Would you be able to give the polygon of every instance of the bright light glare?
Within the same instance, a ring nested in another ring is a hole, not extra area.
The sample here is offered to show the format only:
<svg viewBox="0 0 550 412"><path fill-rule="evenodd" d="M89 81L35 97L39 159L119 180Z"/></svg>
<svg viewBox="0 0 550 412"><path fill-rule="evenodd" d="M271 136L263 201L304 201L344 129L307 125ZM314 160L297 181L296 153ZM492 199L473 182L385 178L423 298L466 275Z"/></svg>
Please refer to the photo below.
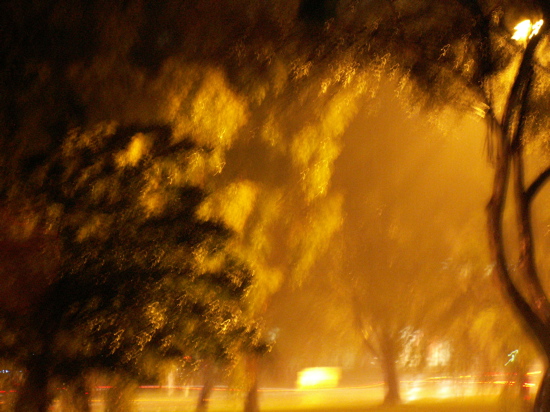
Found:
<svg viewBox="0 0 550 412"><path fill-rule="evenodd" d="M543 24L543 20L542 19L533 24L529 38L533 37L533 36L538 34L539 31Z"/></svg>
<svg viewBox="0 0 550 412"><path fill-rule="evenodd" d="M530 20L525 20L517 24L514 28L515 32L511 39L513 39L518 41L527 39L528 36L531 29L531 24Z"/></svg>
<svg viewBox="0 0 550 412"><path fill-rule="evenodd" d="M337 386L341 375L340 368L332 367L316 367L314 368L308 368L304 369L298 373L297 387L301 389L312 388L332 388Z"/></svg>
<svg viewBox="0 0 550 412"><path fill-rule="evenodd" d="M438 396L441 398L448 398L453 396L453 387L452 385L448 383L443 383L439 389L439 391Z"/></svg>
<svg viewBox="0 0 550 412"><path fill-rule="evenodd" d="M511 39L519 41L525 40L529 39L538 34L542 25L543 25L543 20L540 20L532 24L530 20L527 19L517 24L514 28L515 32Z"/></svg>
<svg viewBox="0 0 550 412"><path fill-rule="evenodd" d="M413 401L418 399L419 398L419 394L421 391L422 390L418 387L414 387L410 389L409 390L407 393L407 400L409 401Z"/></svg>

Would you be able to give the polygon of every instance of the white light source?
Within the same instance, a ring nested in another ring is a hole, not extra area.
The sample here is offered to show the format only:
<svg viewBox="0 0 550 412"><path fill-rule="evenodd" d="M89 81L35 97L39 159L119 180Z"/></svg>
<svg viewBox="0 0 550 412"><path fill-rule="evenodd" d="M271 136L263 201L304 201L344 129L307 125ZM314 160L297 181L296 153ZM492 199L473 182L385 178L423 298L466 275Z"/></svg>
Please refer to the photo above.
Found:
<svg viewBox="0 0 550 412"><path fill-rule="evenodd" d="M532 24L530 20L528 19L517 24L514 28L515 31L512 39L519 41L530 39L534 36L537 35L544 22L540 20Z"/></svg>

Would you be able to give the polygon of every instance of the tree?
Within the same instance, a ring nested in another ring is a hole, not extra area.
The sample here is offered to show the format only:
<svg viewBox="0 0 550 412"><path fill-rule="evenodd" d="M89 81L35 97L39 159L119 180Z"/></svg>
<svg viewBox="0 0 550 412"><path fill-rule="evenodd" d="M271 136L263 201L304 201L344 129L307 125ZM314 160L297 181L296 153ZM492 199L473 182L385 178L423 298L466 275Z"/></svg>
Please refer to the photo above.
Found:
<svg viewBox="0 0 550 412"><path fill-rule="evenodd" d="M229 232L221 224L200 220L195 213L203 197L200 189L189 185L189 177L185 172L191 146L189 142L171 143L169 129L162 127L117 130L101 127L88 134L75 132L63 140L63 145L25 175L25 195L39 197L47 210L54 208L58 211L57 228L60 235L60 268L55 279L39 299L29 318L34 331L33 350L23 361L27 369L27 380L21 391L19 410L42 409L49 403L48 386L52 378L72 383L91 369L109 370L138 377L157 375L159 362L191 355L196 359L212 357L227 362L240 350L240 336L254 338L254 327L242 318L241 298L250 284L251 275L244 265L231 257L224 247Z"/></svg>
<svg viewBox="0 0 550 412"><path fill-rule="evenodd" d="M168 78L187 79L186 64L169 63L159 83L138 86L147 70L130 60L130 50L124 49L124 39L134 27L121 24L133 11L115 6L107 21L105 5L50 2L41 5L5 3L9 23L3 36L1 85L3 89L0 118L3 178L0 187L3 211L22 216L30 234L17 235L17 221L10 227L15 234L3 234L2 250L12 255L15 249L23 262L38 266L17 276L32 285L36 281L38 291L23 290L13 305L4 298L5 309L20 309L21 321L10 330L19 338L7 348L25 348L13 356L27 371L17 410L46 410L54 395L50 389L55 380L73 384L76 391L83 393L83 375L95 369L142 378L158 374L158 362L191 356L195 360L207 358L231 364L238 351L253 348L258 343L255 324L244 316L244 297L253 279L250 269L226 247L232 232L222 223L201 218L196 213L206 193L205 180L224 163L221 154L246 118L246 108L216 69L190 80L196 87L189 98L186 90L175 90L161 84ZM34 237L46 233L45 248ZM161 89L159 99L151 99L151 91ZM116 41L107 32L119 29ZM90 37L85 32L93 26L97 28ZM33 262L36 248L43 253ZM179 109L182 99L191 106ZM119 76L122 68L133 74ZM1 256L6 271L8 260Z"/></svg>
<svg viewBox="0 0 550 412"><path fill-rule="evenodd" d="M546 358L550 354L548 297L543 286L545 277L539 271L541 258L535 254L539 235L536 227L535 200L550 174L545 164L540 162L544 153L548 88L545 54L548 24L536 25L541 20L548 21L550 9L547 2L483 1L464 0L449 2L373 2L355 8L352 16L342 12L342 36L351 40L345 33L364 33L360 41L381 56L389 71L398 76L400 85L412 107L428 107L441 115L448 106L463 113L476 113L485 120L488 132L487 145L494 168L493 190L487 208L487 225L495 276L509 300L532 333ZM536 398L535 410L550 410L550 374L548 368ZM517 239L505 239L504 224L505 205L514 209L517 217L513 224ZM526 36L514 36L514 27L524 19L529 19ZM370 52L362 55L371 60Z"/></svg>
<svg viewBox="0 0 550 412"><path fill-rule="evenodd" d="M478 374L485 381L489 380L496 372L502 375L500 379L508 382L502 387L500 403L503 410L525 410L532 404L531 390L528 384L529 374L541 366L536 344L527 332L511 306L507 305L506 298L495 288L487 242L482 240L478 233L483 224L482 216L476 216L476 219L463 229L463 235L457 237L451 258L447 262L446 269L448 276L453 273L458 273L460 278L460 286L463 291L463 299L471 303L453 309L444 320L448 327L441 333L452 345L450 360L451 372L454 376Z"/></svg>
<svg viewBox="0 0 550 412"><path fill-rule="evenodd" d="M242 58L236 46L251 38L259 47L246 46L245 61L259 58L252 70L259 74L269 58L262 40L268 27L276 34L289 28L278 26L287 8L278 5L269 23L261 25L258 17L267 8L229 2L221 14L218 5L165 2L131 2L109 5L102 2L4 2L2 17L0 126L3 176L0 189L4 206L17 214L24 206L32 212L28 214L55 235L51 243L60 247L60 256L50 260L60 266L46 291L17 298L31 308L32 329L26 340L35 345L21 360L28 368L27 386L22 393L33 391L41 395L21 399L19 409L45 408L51 398L47 387L52 377L77 381L81 372L93 367L107 367L133 374L141 373L163 351L174 356L192 350L194 357L234 357L239 334L253 334L254 320L249 317L244 326L239 301L251 281L249 270L234 250L224 250L229 234L222 224L202 221L195 216L211 175L223 171L226 152L249 117L249 103L261 97L264 80L284 83L291 72L287 65L274 65L253 85L241 77ZM276 276L255 287L258 303L277 281ZM252 270L270 267L256 258ZM28 261L30 256L20 244L14 246ZM254 36L243 30L252 21ZM182 287L194 292L181 296ZM195 17L208 14L210 22ZM249 88L250 97L239 94ZM313 182L322 189L326 182ZM309 158L300 167L309 168ZM279 270L264 270L272 276ZM202 205L203 219L209 216ZM85 343L80 351L74 344Z"/></svg>
<svg viewBox="0 0 550 412"><path fill-rule="evenodd" d="M462 291L448 278L443 275L443 263L450 247L445 244L445 238L426 222L421 228L416 228L403 211L399 211L404 205L390 206L385 200L375 197L362 203L359 217L349 214L349 225L344 226L345 259L340 287L351 306L357 332L361 337L365 346L379 362L386 387L384 403L393 404L401 402L399 370L420 370L424 361L421 355L421 349L425 342L440 334L444 326L441 317L462 299ZM435 217L433 222L438 222L446 218Z"/></svg>
<svg viewBox="0 0 550 412"><path fill-rule="evenodd" d="M310 65L306 55L315 52L316 44L303 42L303 28L296 24L297 2L274 2L260 7L247 3L247 15L254 16L250 30L233 40L239 50L224 59L231 84L249 101L250 116L242 134L226 152L226 166L213 182L214 189L201 210L206 216L220 218L238 233L233 244L235 252L250 264L256 275L250 296L250 317L261 319L269 308L274 295L286 281L298 285L308 277L317 259L327 252L330 239L341 224L342 196L330 192L333 164L340 151L340 138L356 110L356 101L368 88L367 76L352 76L353 68L351 62L343 60L334 68L328 64ZM242 368L248 372L245 386L250 388L245 409L256 410L257 369L261 363L254 358L242 361Z"/></svg>
<svg viewBox="0 0 550 412"><path fill-rule="evenodd" d="M472 150L481 149L481 144L473 140L466 144L458 144L461 128L469 129L471 125L457 127L455 131L444 134L429 126L429 120L419 115L408 115L388 87L382 89L377 101L384 103L376 110L369 110L372 102L365 103L366 108L354 121L344 136L344 149L335 166L334 188L344 193L343 214L345 218L339 238L340 246L331 245L332 255L339 255L339 268L335 269L337 285L334 289L343 292L341 299L353 308L356 329L365 346L374 352L387 379L387 403L396 402L400 398L397 373L421 369L422 362L417 353L406 360L413 347L420 349L425 341L443 335L447 322L441 321L444 314L465 304L457 273L445 271L446 262L451 257L455 243L469 239L460 233L482 204L488 183L488 174L482 159L468 162L468 167L459 178L451 172L460 166ZM473 232L478 238L483 234Z"/></svg>

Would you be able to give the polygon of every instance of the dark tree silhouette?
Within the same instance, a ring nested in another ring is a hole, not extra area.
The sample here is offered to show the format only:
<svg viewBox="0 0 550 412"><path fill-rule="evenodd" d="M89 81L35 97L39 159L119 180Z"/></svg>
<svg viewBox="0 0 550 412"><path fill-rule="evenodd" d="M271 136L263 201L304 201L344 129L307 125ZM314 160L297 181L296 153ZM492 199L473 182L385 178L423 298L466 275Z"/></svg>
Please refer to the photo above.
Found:
<svg viewBox="0 0 550 412"><path fill-rule="evenodd" d="M138 378L155 376L159 371L153 366L164 360L182 359L190 354L196 359L209 357L226 362L239 350L241 338L254 338L254 327L243 322L241 299L251 281L251 273L223 250L230 233L223 225L198 219L195 212L203 197L201 189L187 185L184 178L179 184L168 180L185 165L191 145L187 142L172 145L169 141L169 129L156 127L137 128L133 126L110 135L73 135L45 161L28 171L26 192L39 194L45 207L56 207L59 211L57 226L60 240L60 267L54 280L39 298L29 316L34 336L28 341L37 346L22 361L27 370L27 378L19 396L18 410L44 410L52 399L48 386L53 378L67 382L76 381L89 370L96 369L128 374ZM150 139L147 152L135 149L143 139Z"/></svg>

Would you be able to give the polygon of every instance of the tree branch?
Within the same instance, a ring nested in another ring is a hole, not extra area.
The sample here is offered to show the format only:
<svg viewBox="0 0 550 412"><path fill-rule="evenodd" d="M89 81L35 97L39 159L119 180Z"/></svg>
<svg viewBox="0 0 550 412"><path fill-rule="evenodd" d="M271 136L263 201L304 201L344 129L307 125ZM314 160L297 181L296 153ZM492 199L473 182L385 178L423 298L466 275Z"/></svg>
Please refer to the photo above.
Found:
<svg viewBox="0 0 550 412"><path fill-rule="evenodd" d="M529 326L546 353L550 353L550 331L546 324L548 301L546 295L537 293L535 302L529 302L516 286L512 280L504 247L503 224L503 216L513 155L512 150L516 150L515 156L521 149L520 135L523 128L520 116L525 115L525 101L532 72L531 65L536 47L540 40L536 36L529 43L526 49L507 102L502 121L501 133L498 137L498 152L495 157L496 161L492 195L487 207L487 219L490 249L493 257L495 273L506 293L525 322ZM540 283L535 273L530 273L528 279L535 279L534 289ZM516 172L516 184L518 183L517 178L518 169ZM540 303L537 298L543 299Z"/></svg>
<svg viewBox="0 0 550 412"><path fill-rule="evenodd" d="M353 294L352 298L353 302L354 322L357 329L361 335L362 340L366 347L374 356L378 357L382 356L380 352L373 344L371 338L371 332L368 336L365 332L365 327L362 315L361 314L361 304L359 299L357 295Z"/></svg>
<svg viewBox="0 0 550 412"><path fill-rule="evenodd" d="M496 190L493 191L493 195L487 206L489 237L490 248L493 255L495 273L506 294L510 299L521 317L532 331L546 351L550 350L550 332L539 316L537 315L512 281L510 273L507 267L507 261L504 251L504 240L502 234L501 220L503 211L504 197L500 190L504 187L508 179L508 173L504 176L499 177L498 171L495 175L495 179L500 181L495 183Z"/></svg>
<svg viewBox="0 0 550 412"><path fill-rule="evenodd" d="M527 197L527 202L531 202L534 197L538 192L550 176L550 166L548 166L547 169L542 172L530 185L525 192L525 196Z"/></svg>
<svg viewBox="0 0 550 412"><path fill-rule="evenodd" d="M531 305L540 318L545 324L550 322L550 303L542 285L535 263L530 205L529 199L526 194L524 182L525 175L523 161L524 135L525 123L527 119L530 93L534 74L533 67L534 54L541 38L536 36L529 41L525 51L512 88L505 116L507 135L511 150L509 158L513 166L512 171L514 179L519 249L518 266L519 272L525 280L526 292Z"/></svg>
<svg viewBox="0 0 550 412"><path fill-rule="evenodd" d="M393 24L398 28L398 48L407 51L407 53L415 53L416 57L415 61L423 62L431 66L434 65L443 70L466 89L472 91L475 96L482 102L487 103L487 96L482 81L467 77L459 70L457 65L443 59L435 59L428 55L426 48L422 48L416 40L408 38L406 29L402 23L403 18L396 9L392 0L387 0L389 7L394 18ZM456 2L466 8L474 18L487 19L482 13L480 8L470 7L465 5L460 1ZM480 33L479 37L484 38L488 37L484 31L487 26L479 23ZM476 59L482 61L491 60L486 58L482 59ZM476 10L480 13L475 15Z"/></svg>

